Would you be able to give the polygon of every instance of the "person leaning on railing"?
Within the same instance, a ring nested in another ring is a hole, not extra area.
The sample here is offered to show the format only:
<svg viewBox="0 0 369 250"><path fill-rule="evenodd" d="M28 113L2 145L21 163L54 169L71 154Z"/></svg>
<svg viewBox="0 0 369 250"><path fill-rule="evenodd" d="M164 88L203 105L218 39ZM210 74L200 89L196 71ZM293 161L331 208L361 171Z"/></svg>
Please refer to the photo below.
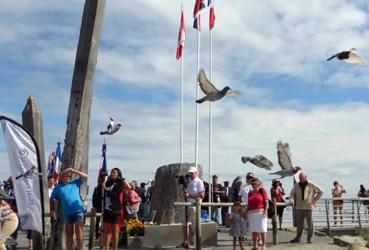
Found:
<svg viewBox="0 0 369 250"><path fill-rule="evenodd" d="M312 244L313 238L313 226L312 211L315 207L317 202L323 195L323 191L320 187L313 183L307 180L307 175L305 172L301 172L299 175L300 182L295 184L295 185L291 191L290 196L290 202L292 202L296 208L297 235L294 239L289 242L294 243L299 243L303 232L304 220L305 218L307 222L308 230L307 242Z"/></svg>
<svg viewBox="0 0 369 250"><path fill-rule="evenodd" d="M358 197L365 198L369 198L369 193L363 185L362 183L360 186L360 189L357 195ZM369 211L369 200L365 200L361 202L364 203L362 204L367 206L368 213Z"/></svg>

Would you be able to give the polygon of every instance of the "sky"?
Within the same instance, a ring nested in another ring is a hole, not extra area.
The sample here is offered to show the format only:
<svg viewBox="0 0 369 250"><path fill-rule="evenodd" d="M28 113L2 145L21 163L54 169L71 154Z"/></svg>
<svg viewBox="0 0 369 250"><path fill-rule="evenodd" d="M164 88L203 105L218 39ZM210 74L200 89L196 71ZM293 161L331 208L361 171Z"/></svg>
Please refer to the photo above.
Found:
<svg viewBox="0 0 369 250"><path fill-rule="evenodd" d="M338 60L326 61L332 54L355 47L360 55L369 58L369 2L365 0L262 0L258 1L244 0L225 1L216 0L216 25L213 31L213 84L220 89L227 85L243 94L238 97L226 97L213 105L213 134L212 173L219 175L221 183L252 171L264 181L264 185L269 188L272 177L267 170L241 163L241 156L264 155L274 163L273 171L279 170L275 144L280 140L290 143L293 165L303 167L311 180L325 189L325 197L329 197L333 181L338 180L347 190L346 197L355 197L361 183L368 188L369 136L369 65L352 65ZM95 187L101 156L101 146L104 139L98 132L105 129L110 115L124 126L113 136L105 137L108 149L108 168L119 167L127 179L146 182L153 178L158 167L180 161L179 137L180 63L175 59L180 18L181 2L184 9L187 34L184 51L184 162L195 162L195 128L197 52L197 32L192 28L194 0L138 0L132 1L106 0L104 21L93 84L93 100L91 116L89 156L89 186ZM56 149L56 141L64 139L70 91L84 2L80 0L29 1L0 1L0 113L21 123L21 115L29 95L34 96L43 113L45 149L46 156ZM209 105L205 103L199 106L199 162L204 168L204 179L208 179L209 138ZM202 11L201 54L200 65L209 75L209 39L208 22L209 8ZM2 133L0 134L0 174L4 179L11 174ZM291 189L292 179L288 178L284 181L287 190Z"/></svg>

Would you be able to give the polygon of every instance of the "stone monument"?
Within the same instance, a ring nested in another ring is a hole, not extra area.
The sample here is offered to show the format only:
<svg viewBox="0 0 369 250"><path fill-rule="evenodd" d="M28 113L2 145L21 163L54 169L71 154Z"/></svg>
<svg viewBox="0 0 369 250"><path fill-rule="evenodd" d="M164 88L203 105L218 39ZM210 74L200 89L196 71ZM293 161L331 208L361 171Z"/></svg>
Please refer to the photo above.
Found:
<svg viewBox="0 0 369 250"><path fill-rule="evenodd" d="M154 220L155 224L162 224L181 223L184 215L184 207L175 207L173 202L180 201L184 201L182 197L181 193L183 186L182 184L179 184L179 176L188 174L189 168L196 166L192 163L177 163L162 166L157 169L155 176L155 186L152 197L151 204L151 212L156 211L156 214ZM198 164L198 169L199 177L202 178L202 166Z"/></svg>

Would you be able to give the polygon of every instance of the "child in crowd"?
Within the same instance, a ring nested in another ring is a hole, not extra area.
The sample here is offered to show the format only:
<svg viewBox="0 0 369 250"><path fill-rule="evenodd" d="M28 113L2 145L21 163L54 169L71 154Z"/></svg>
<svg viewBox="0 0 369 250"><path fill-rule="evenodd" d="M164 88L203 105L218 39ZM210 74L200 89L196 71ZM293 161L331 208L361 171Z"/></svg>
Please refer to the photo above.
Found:
<svg viewBox="0 0 369 250"><path fill-rule="evenodd" d="M240 247L241 250L244 250L243 245L243 239L246 234L246 231L247 227L245 218L246 214L241 210L241 202L237 201L233 203L231 214L229 215L230 223L231 223L230 228L230 235L233 236L233 250L236 250L237 239L238 239Z"/></svg>

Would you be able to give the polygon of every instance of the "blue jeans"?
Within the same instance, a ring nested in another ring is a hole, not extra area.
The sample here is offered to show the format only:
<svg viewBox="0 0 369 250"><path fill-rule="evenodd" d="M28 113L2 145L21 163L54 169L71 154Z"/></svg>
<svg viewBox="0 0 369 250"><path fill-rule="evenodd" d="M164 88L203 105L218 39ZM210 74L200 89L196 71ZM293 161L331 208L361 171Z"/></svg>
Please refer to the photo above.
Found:
<svg viewBox="0 0 369 250"><path fill-rule="evenodd" d="M216 222L219 225L223 224L222 223L221 211L221 207L212 207L211 210L211 217L212 221Z"/></svg>
<svg viewBox="0 0 369 250"><path fill-rule="evenodd" d="M77 222L83 223L84 212L83 214L83 212L79 212L77 213L63 217L63 224L70 224L79 223Z"/></svg>

